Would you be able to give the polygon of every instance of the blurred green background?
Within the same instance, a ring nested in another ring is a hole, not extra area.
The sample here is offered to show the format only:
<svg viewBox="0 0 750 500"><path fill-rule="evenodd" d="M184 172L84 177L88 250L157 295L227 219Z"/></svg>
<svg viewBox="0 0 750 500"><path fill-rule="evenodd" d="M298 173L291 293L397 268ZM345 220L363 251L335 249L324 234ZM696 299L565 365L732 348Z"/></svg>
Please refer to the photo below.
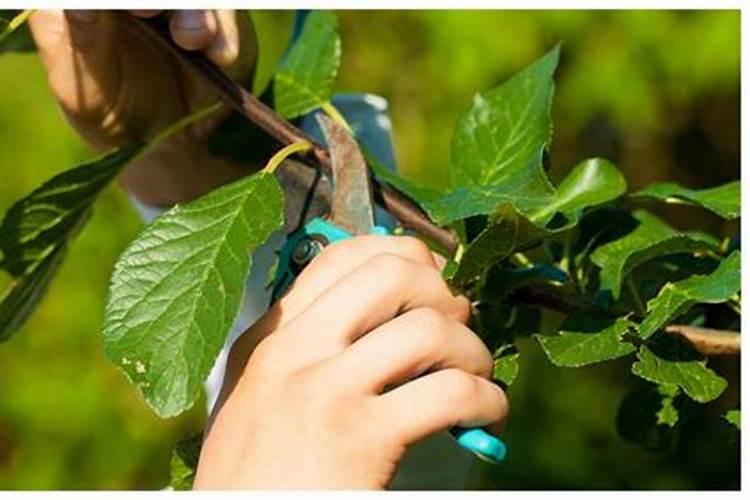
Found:
<svg viewBox="0 0 750 500"><path fill-rule="evenodd" d="M666 178L695 188L715 185L740 177L740 13L735 11L348 11L339 13L344 55L337 90L374 92L389 98L397 156L403 172L435 186L444 182L453 122L474 92L489 89L563 39L564 43L554 107L555 141L552 153L552 176L557 177L582 158L600 154L617 162L633 189ZM200 429L204 420L202 401L189 414L163 422L154 416L126 380L103 356L99 334L108 277L118 254L142 226L123 193L113 186L98 202L94 216L75 244L44 302L26 327L0 348L0 489L153 489L166 485L171 447L180 438ZM718 360L713 367L729 378L733 388L706 412L699 411L682 429L682 439L668 452L649 452L618 438L614 424L620 402L635 383L626 363L572 370L552 368L534 343L521 342L521 373L510 393L513 415L505 436L511 452L505 465L497 469L476 468L473 486L517 489L698 488L739 488L739 446L737 438L716 416L718 410L738 406L738 359ZM0 150L4 151L0 177L0 211L50 176L90 156L90 152L65 122L48 91L44 74L35 54L4 54L0 59ZM284 47L292 26L292 12L253 12L261 50L256 89L262 88ZM693 227L726 234L739 229L693 210L659 209L677 227Z"/></svg>

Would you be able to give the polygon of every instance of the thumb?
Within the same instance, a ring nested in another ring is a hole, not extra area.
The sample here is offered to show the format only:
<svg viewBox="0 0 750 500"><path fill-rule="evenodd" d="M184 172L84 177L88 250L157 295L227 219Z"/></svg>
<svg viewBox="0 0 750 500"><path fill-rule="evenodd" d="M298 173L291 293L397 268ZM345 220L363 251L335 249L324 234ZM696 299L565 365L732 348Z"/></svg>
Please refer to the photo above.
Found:
<svg viewBox="0 0 750 500"><path fill-rule="evenodd" d="M102 109L116 96L120 77L118 61L115 54L117 23L112 12L93 10L85 11L41 10L34 13L29 20L30 28L40 56L47 72L50 87L67 114L75 120L95 117L100 118Z"/></svg>

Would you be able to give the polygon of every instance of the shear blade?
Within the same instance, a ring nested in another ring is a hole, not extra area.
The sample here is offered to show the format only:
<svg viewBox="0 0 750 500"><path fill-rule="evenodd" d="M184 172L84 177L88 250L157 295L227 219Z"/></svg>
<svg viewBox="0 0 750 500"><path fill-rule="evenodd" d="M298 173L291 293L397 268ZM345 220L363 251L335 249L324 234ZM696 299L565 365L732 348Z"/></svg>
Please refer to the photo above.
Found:
<svg viewBox="0 0 750 500"><path fill-rule="evenodd" d="M364 158L356 141L345 127L324 115L318 113L316 117L328 144L331 158L331 165L333 173L333 193L331 201L331 208L330 221L353 234L369 234L374 226L373 194L369 171Z"/></svg>

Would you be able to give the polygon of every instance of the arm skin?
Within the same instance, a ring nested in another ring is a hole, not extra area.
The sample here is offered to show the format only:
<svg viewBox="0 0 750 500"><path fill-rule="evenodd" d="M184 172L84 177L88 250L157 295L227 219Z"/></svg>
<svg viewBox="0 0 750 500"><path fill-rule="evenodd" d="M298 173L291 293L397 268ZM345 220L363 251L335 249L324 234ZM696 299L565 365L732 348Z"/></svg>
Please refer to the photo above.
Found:
<svg viewBox="0 0 750 500"><path fill-rule="evenodd" d="M467 298L453 296L440 275L440 266L424 244L410 237L362 236L328 246L301 274L287 294L233 344L222 391L210 421L194 485L197 489L288 488L383 488L388 485L407 446L454 425L487 426L497 432L507 417L508 403L502 390L490 381L493 359L485 346L466 325L471 310ZM127 16L105 11L38 11L29 20L52 90L71 125L96 149L110 148L128 141L147 138L174 121L213 102L215 96L177 62L129 29ZM222 117L212 117L173 137L128 168L120 182L140 200L153 205L168 205L193 198L244 173L238 166L210 156L205 145L206 135ZM231 11L176 11L171 20L172 36L185 49L200 50L235 77L249 76L256 57L255 35L248 17ZM131 11L131 15L148 17L160 11Z"/></svg>

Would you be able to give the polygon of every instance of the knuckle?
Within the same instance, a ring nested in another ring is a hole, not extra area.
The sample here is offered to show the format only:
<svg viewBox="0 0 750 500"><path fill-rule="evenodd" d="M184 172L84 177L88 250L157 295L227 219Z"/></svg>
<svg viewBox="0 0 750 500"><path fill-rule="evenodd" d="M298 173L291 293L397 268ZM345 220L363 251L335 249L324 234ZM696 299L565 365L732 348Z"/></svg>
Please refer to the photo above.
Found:
<svg viewBox="0 0 750 500"><path fill-rule="evenodd" d="M409 334L416 345L418 351L424 353L433 353L439 350L445 336L447 318L443 314L436 310L429 307L422 307L408 312L407 317L409 324Z"/></svg>
<svg viewBox="0 0 750 500"><path fill-rule="evenodd" d="M354 237L334 242L325 246L321 252L316 256L313 262L324 265L334 264L338 266L350 267L352 262L358 261L355 256L373 246L376 238L383 238L379 236L367 235L359 235Z"/></svg>
<svg viewBox="0 0 750 500"><path fill-rule="evenodd" d="M279 345L278 336L272 335L261 340L253 350L250 359L253 365L258 369L265 371L279 366L278 362L279 358L279 352L283 352Z"/></svg>
<svg viewBox="0 0 750 500"><path fill-rule="evenodd" d="M477 337L477 342L481 343L481 351L479 369L479 375L485 378L489 379L492 377L494 369L494 361L491 353L484 344Z"/></svg>
<svg viewBox="0 0 750 500"><path fill-rule="evenodd" d="M473 400L476 398L480 390L479 384L477 378L462 370L458 369L447 369L444 376L445 378L443 386L447 399L457 405L463 406L464 404Z"/></svg>
<svg viewBox="0 0 750 500"><path fill-rule="evenodd" d="M447 329L449 320L442 313L435 309L430 307L421 307L408 312L409 320L413 322L413 333L424 351L432 352L440 346L445 337L444 333Z"/></svg>
<svg viewBox="0 0 750 500"><path fill-rule="evenodd" d="M348 248L350 244L350 240L345 240L337 242L325 246L319 254L314 258L313 263L318 264L325 264L329 262L335 262L344 258L349 255Z"/></svg>
<svg viewBox="0 0 750 500"><path fill-rule="evenodd" d="M405 255L415 260L426 263L434 264L434 260L430 251L426 244L418 238L411 236L400 236L398 240Z"/></svg>
<svg viewBox="0 0 750 500"><path fill-rule="evenodd" d="M409 311L412 317L419 325L423 329L431 331L443 331L448 326L449 320L442 312L432 307L425 306Z"/></svg>
<svg viewBox="0 0 750 500"><path fill-rule="evenodd" d="M380 253L371 258L368 262L367 268L377 276L382 276L383 279L387 279L389 283L397 284L403 282L413 270L413 265L408 259L392 253Z"/></svg>
<svg viewBox="0 0 750 500"><path fill-rule="evenodd" d="M472 311L471 303L467 297L460 295L455 297L455 310L453 313L453 317L459 322L464 324L468 323L471 317Z"/></svg>

